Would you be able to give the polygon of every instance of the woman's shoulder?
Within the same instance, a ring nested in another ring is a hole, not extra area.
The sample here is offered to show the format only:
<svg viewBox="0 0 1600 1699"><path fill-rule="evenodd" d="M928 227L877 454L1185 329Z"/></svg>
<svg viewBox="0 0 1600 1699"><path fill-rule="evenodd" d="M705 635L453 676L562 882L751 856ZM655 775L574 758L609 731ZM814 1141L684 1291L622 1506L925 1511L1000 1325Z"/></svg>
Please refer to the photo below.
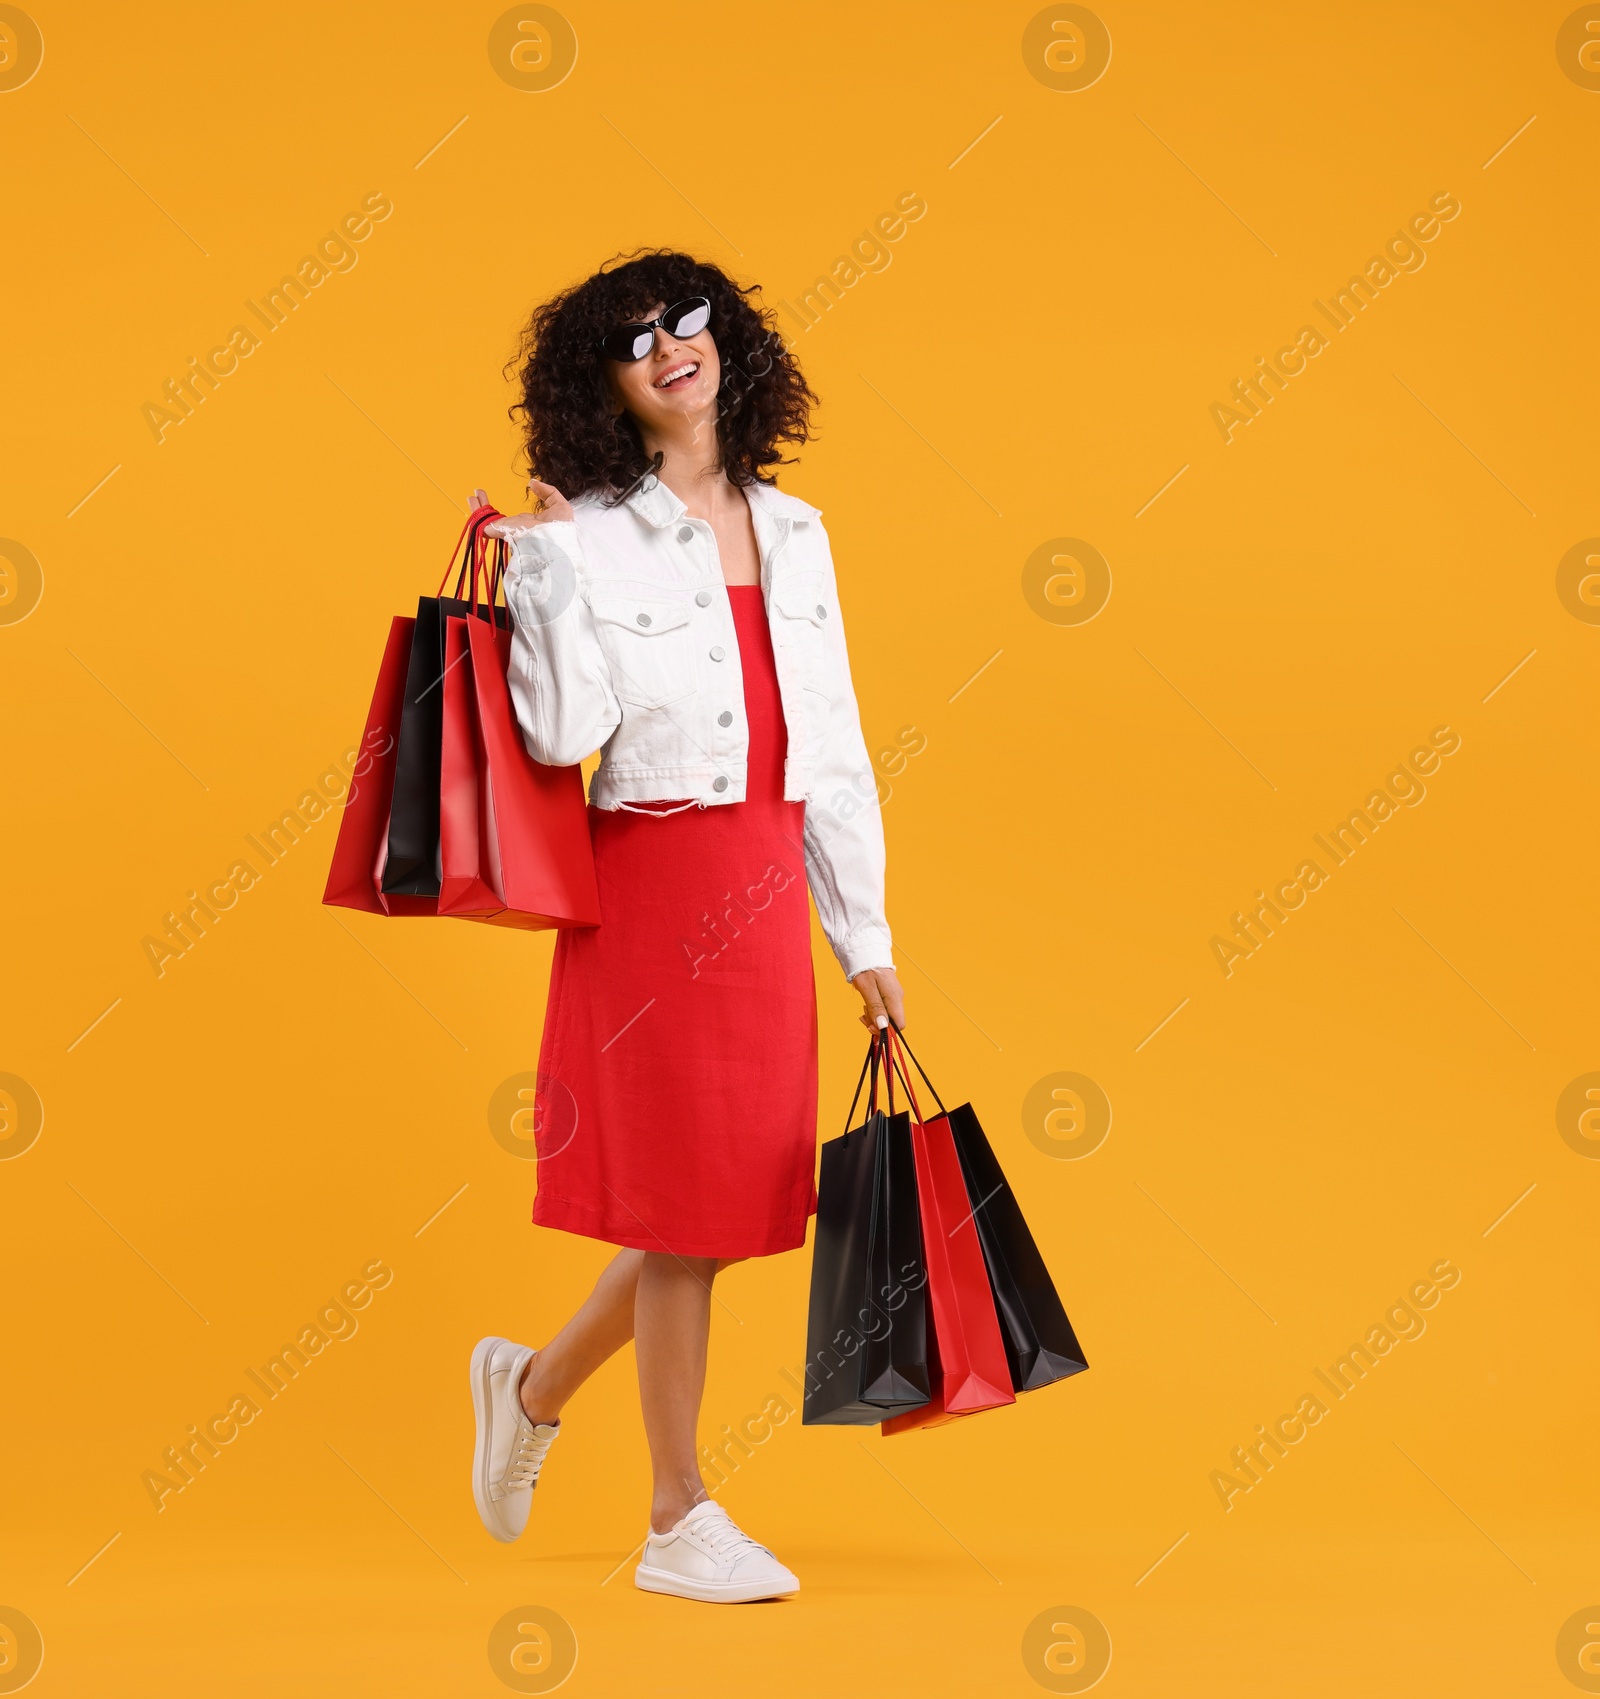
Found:
<svg viewBox="0 0 1600 1699"><path fill-rule="evenodd" d="M618 502L613 494L603 491L588 491L571 499L574 519L582 532L604 539L612 539L622 534L627 528L630 515L626 506Z"/></svg>
<svg viewBox="0 0 1600 1699"><path fill-rule="evenodd" d="M750 497L775 515L810 522L819 522L822 510L791 493L780 489L777 484L759 480L750 486Z"/></svg>

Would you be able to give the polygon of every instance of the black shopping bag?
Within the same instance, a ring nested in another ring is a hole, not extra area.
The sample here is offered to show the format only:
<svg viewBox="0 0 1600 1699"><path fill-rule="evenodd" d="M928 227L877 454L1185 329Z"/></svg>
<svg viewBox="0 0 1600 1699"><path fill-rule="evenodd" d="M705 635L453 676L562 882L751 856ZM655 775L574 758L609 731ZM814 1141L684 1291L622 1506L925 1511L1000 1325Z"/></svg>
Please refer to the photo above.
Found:
<svg viewBox="0 0 1600 1699"><path fill-rule="evenodd" d="M1033 1390L1085 1370L1088 1364L1061 1300L1016 1199L970 1103L946 1111L932 1083L900 1034L898 1039L948 1119L970 1200L999 1319L1014 1391Z"/></svg>
<svg viewBox="0 0 1600 1699"><path fill-rule="evenodd" d="M456 547L466 542L453 598L442 596L451 571L448 565L438 596L419 598L401 712L387 845L381 888L385 894L438 897L441 886L440 829L440 789L442 752L446 619L474 614L487 619L491 611L499 627L508 627L509 610L495 604L495 588L490 587L487 611L477 604L477 576L473 576L471 604L462 598L467 572L475 557L482 563L486 550L481 528L500 515L487 506L470 516Z"/></svg>
<svg viewBox="0 0 1600 1699"><path fill-rule="evenodd" d="M882 1042L875 1033L847 1120L847 1128L870 1067L872 1088L863 1125L823 1144L809 1307L802 1421L806 1424L870 1425L929 1402L926 1277L908 1113L879 1110L877 1099Z"/></svg>

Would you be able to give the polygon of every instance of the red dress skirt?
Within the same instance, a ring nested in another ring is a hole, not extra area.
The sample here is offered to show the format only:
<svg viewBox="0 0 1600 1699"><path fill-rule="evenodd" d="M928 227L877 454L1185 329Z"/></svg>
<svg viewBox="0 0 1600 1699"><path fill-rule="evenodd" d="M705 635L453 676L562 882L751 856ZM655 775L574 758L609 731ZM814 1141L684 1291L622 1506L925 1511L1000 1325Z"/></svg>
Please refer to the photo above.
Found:
<svg viewBox="0 0 1600 1699"><path fill-rule="evenodd" d="M728 590L739 643L749 735L746 801L668 813L589 810L603 921L597 928L561 931L556 942L536 1093L537 1185L533 1221L627 1247L706 1257L752 1257L800 1247L815 1203L817 1024L807 884L802 851L804 803L783 800L786 728L761 589L735 585Z"/></svg>

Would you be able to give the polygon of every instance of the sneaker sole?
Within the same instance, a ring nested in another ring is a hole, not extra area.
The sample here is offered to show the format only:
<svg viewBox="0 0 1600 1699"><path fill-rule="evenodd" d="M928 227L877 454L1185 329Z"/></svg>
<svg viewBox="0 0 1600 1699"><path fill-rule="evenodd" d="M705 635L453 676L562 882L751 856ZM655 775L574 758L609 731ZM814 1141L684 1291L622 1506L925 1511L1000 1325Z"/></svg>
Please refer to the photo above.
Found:
<svg viewBox="0 0 1600 1699"><path fill-rule="evenodd" d="M698 1581L640 1563L635 1572L635 1584L639 1589L704 1602L733 1604L791 1597L799 1592L798 1582L792 1587L777 1587L753 1582L738 1584L720 1584Z"/></svg>
<svg viewBox="0 0 1600 1699"><path fill-rule="evenodd" d="M487 1532L501 1543L513 1543L518 1535L505 1529L499 1519L497 1507L488 1492L489 1445L492 1419L492 1403L489 1379L489 1365L494 1349L505 1342L496 1335L480 1341L473 1351L470 1367L470 1384L476 1428L472 1478L473 1496L478 1513Z"/></svg>

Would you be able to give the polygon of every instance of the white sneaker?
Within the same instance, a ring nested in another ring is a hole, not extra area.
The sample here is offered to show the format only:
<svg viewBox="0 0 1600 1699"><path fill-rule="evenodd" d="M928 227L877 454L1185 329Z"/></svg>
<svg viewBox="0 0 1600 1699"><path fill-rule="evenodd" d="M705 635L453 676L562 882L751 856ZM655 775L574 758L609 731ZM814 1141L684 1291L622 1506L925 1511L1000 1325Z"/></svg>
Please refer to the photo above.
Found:
<svg viewBox="0 0 1600 1699"><path fill-rule="evenodd" d="M799 1579L776 1559L773 1553L744 1534L719 1505L708 1499L697 1504L666 1534L650 1533L634 1579L640 1589L708 1602L738 1603L788 1596L799 1592Z"/></svg>
<svg viewBox="0 0 1600 1699"><path fill-rule="evenodd" d="M479 1515L489 1533L502 1542L512 1542L522 1534L529 1517L532 1494L549 1447L559 1432L560 1423L531 1425L521 1405L519 1389L524 1369L536 1354L532 1349L492 1335L481 1340L473 1351L470 1369L471 1390L476 1420L476 1439L473 1464L473 1492Z"/></svg>

